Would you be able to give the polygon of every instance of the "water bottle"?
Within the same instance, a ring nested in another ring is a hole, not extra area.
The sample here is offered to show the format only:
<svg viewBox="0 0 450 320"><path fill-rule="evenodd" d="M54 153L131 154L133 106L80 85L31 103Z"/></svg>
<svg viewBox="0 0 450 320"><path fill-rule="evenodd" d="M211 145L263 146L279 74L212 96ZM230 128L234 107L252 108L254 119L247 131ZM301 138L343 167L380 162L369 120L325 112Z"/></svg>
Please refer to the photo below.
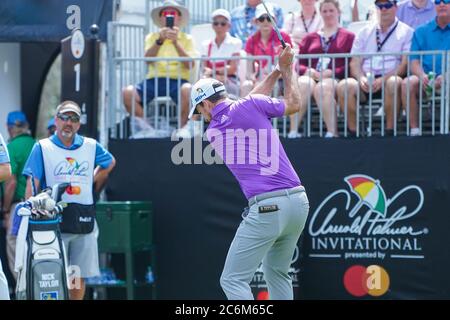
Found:
<svg viewBox="0 0 450 320"><path fill-rule="evenodd" d="M429 98L432 95L433 91L434 83L435 79L435 75L437 75L433 72L429 72L427 77L428 77L429 82L426 88L426 94Z"/></svg>
<svg viewBox="0 0 450 320"><path fill-rule="evenodd" d="M369 86L371 87L375 78L373 74L374 73L368 72L366 73L366 77L368 80Z"/></svg>
<svg viewBox="0 0 450 320"><path fill-rule="evenodd" d="M371 93L373 89L373 85L375 78L374 74L371 72L367 72L366 75L367 81L368 79L369 92Z"/></svg>
<svg viewBox="0 0 450 320"><path fill-rule="evenodd" d="M145 276L146 282L150 284L154 282L154 277L151 266L148 266L146 275Z"/></svg>

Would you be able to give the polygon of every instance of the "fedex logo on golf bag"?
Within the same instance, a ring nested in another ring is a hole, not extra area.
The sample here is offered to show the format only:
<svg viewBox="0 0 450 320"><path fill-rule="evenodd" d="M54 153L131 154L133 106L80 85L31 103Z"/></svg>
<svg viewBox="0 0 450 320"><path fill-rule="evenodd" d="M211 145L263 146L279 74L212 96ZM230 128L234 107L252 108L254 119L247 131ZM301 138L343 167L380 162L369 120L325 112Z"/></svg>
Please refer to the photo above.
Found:
<svg viewBox="0 0 450 320"><path fill-rule="evenodd" d="M58 300L58 292L54 291L50 292L41 292L40 295L40 300Z"/></svg>

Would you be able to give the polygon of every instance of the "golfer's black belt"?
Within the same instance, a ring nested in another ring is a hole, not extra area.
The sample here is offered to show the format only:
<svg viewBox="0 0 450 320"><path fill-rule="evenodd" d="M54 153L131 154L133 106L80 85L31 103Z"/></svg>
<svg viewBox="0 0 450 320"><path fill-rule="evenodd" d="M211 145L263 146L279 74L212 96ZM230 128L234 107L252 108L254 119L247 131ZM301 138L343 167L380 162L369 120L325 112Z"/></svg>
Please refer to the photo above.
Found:
<svg viewBox="0 0 450 320"><path fill-rule="evenodd" d="M286 196L305 191L305 189L303 186L294 187L294 188L278 190L261 194L254 196L249 199L249 207L260 201L271 198L283 196Z"/></svg>

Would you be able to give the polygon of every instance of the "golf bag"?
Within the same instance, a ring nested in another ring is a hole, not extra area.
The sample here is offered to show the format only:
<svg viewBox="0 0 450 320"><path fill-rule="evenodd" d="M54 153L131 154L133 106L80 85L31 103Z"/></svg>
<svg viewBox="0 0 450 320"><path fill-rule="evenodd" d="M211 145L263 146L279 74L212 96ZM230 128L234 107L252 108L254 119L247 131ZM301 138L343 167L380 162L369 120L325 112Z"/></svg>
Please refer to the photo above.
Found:
<svg viewBox="0 0 450 320"><path fill-rule="evenodd" d="M21 261L16 261L16 270L18 274L16 292L16 296L18 300L68 300L68 282L66 266L66 256L59 226L60 222L60 215L64 208L64 203L56 204L64 191L70 184L58 184L23 203L18 210L18 215L22 216L22 220L17 240L16 259L21 259ZM22 237L23 249L19 250L19 238Z"/></svg>

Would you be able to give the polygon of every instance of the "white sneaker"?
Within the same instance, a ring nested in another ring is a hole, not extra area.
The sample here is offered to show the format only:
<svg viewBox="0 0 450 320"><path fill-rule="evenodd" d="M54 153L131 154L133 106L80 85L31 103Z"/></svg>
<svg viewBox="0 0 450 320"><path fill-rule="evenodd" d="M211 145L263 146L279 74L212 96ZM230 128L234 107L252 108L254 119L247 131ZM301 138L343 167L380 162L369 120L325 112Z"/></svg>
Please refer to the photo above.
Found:
<svg viewBox="0 0 450 320"><path fill-rule="evenodd" d="M330 132L328 132L325 134L325 138L334 138L334 134Z"/></svg>
<svg viewBox="0 0 450 320"><path fill-rule="evenodd" d="M287 137L290 139L301 138L302 136L299 132L295 131L291 131L289 132Z"/></svg>
<svg viewBox="0 0 450 320"><path fill-rule="evenodd" d="M421 133L419 128L411 128L410 132L410 136L421 136Z"/></svg>
<svg viewBox="0 0 450 320"><path fill-rule="evenodd" d="M376 117L382 117L384 114L384 108L382 107L380 107L375 114Z"/></svg>

